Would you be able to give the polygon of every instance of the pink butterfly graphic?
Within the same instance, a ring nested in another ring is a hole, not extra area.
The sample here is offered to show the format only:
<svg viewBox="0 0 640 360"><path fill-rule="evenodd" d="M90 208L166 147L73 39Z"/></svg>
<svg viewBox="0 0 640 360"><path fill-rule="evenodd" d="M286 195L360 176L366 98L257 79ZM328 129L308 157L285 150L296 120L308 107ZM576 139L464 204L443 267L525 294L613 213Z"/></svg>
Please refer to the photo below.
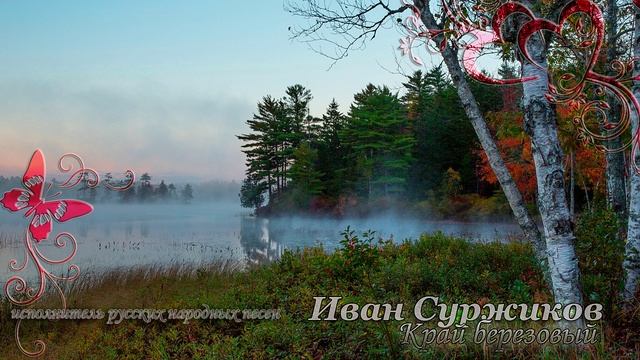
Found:
<svg viewBox="0 0 640 360"><path fill-rule="evenodd" d="M43 192L45 181L45 160L42 152L39 149L34 152L27 170L24 175L22 181L25 189L13 189L5 193L0 201L4 207L13 212L19 211L28 208L25 217L34 214L29 226L29 230L33 239L39 242L46 239L52 230L52 221L65 222L72 219L86 215L92 212L93 208L91 204L77 200L64 200L44 201Z"/></svg>

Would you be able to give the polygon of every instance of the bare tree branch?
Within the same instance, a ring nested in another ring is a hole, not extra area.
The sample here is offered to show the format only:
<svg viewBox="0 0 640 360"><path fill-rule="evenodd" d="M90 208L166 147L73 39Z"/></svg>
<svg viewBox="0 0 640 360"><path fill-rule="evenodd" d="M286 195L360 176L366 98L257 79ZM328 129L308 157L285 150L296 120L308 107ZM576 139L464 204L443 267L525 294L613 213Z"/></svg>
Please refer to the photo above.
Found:
<svg viewBox="0 0 640 360"><path fill-rule="evenodd" d="M288 1L285 8L290 14L307 19L308 23L301 27L291 28L292 38L300 40L308 44L312 50L332 60L332 64L348 56L350 51L364 48L367 41L373 40L380 29L384 27L394 16L407 10L409 6L403 5L396 8L390 6L388 1L380 0L376 1L368 0L337 0L333 1L321 0L308 0L296 2ZM332 53L321 46L327 43L332 49ZM324 33L325 29L330 33L329 37Z"/></svg>

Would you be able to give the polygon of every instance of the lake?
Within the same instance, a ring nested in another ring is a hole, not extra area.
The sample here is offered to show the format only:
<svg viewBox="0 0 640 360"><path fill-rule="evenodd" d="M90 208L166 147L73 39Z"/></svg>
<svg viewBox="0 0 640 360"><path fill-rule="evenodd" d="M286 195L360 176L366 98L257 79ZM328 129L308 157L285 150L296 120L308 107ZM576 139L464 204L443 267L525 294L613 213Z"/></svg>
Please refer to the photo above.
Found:
<svg viewBox="0 0 640 360"><path fill-rule="evenodd" d="M409 238L417 238L420 234L438 231L479 241L501 240L521 234L517 225L508 223L428 221L388 214L359 219L320 219L293 215L269 219L252 217L249 210L243 209L236 203L216 203L132 205L96 204L93 214L62 224L55 223L50 239L39 244L40 251L53 259L63 257L70 252L54 247L53 240L57 233L64 231L72 233L77 238L78 248L73 263L79 266L82 272L99 272L116 269L124 269L136 266L165 266L174 264L201 265L221 260L239 260L245 263L263 263L277 259L285 249L292 249L321 244L328 250L334 249L339 243L342 231L348 226L359 233L368 230L374 230L378 236L399 241ZM22 239L29 220L19 214L0 209L0 286L11 274L8 265L11 259L16 259L20 264L24 258L24 246ZM47 266L56 273L66 273L67 266ZM31 268L20 274L28 278L36 272Z"/></svg>

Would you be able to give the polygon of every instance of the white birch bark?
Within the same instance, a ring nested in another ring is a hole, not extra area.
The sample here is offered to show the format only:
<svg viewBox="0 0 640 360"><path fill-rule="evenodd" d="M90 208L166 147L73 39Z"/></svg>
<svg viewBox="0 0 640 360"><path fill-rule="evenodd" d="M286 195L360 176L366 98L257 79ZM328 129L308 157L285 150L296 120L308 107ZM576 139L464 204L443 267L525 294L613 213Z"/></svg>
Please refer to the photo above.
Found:
<svg viewBox="0 0 640 360"><path fill-rule="evenodd" d="M567 304L583 304L580 282L580 273L574 245L576 240L573 230L573 222L568 206L564 186L563 153L559 143L555 110L546 97L549 89L549 81L546 58L547 48L541 36L532 36L528 48L531 56L541 67L522 61L522 77L537 77L537 80L525 82L523 86L524 95L523 102L525 117L525 132L531 137L533 156L535 164L538 195L538 206L544 228L552 287L556 303ZM572 325L580 327L584 325L581 318Z"/></svg>
<svg viewBox="0 0 640 360"><path fill-rule="evenodd" d="M627 237L627 241L625 249L625 259L623 264L625 271L625 284L623 294L624 301L629 304L634 300L638 289L638 282L640 278L640 175L632 168L630 172L630 198ZM640 55L640 9L635 8L635 26L633 46L633 51L636 58ZM635 134L638 129L638 124L639 120L635 111L632 111L631 124L632 134ZM636 99L640 99L640 81L633 81L633 93ZM640 75L640 60L636 60L634 67L634 76ZM640 156L636 156L635 162L640 165Z"/></svg>
<svg viewBox="0 0 640 360"><path fill-rule="evenodd" d="M610 207L622 218L626 216L627 208L627 197L625 181L624 156L623 152L608 152L606 155L606 169L607 201ZM606 8L607 46L607 64L611 64L618 59L618 48L617 44L618 38L618 0L607 0ZM620 116L619 104L614 96L610 95L608 99L611 108L608 112L608 121L618 124ZM623 144L619 136L607 142L608 147L612 149L620 148ZM615 71L609 67L609 75L615 75Z"/></svg>

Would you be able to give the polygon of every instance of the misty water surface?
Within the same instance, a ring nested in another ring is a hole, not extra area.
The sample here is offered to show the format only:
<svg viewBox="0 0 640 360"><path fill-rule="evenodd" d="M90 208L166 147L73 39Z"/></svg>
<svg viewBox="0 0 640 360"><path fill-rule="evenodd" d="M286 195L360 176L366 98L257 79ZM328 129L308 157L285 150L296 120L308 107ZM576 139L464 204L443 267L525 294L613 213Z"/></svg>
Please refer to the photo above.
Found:
<svg viewBox="0 0 640 360"><path fill-rule="evenodd" d="M339 243L342 231L348 226L357 231L375 230L378 236L398 241L418 237L421 233L439 231L476 240L489 241L506 238L521 233L515 224L490 223L432 222L389 214L360 219L329 219L307 218L294 215L268 219L252 217L248 210L240 208L236 202L219 203L131 205L97 204L91 215L62 224L55 223L53 234L39 245L41 251L52 258L61 257L69 252L54 247L52 238L59 232L66 231L74 234L78 242L78 250L73 263L77 264L83 272L95 272L137 266L183 264L200 265L221 260L239 260L245 263L264 263L278 258L284 249L292 249L321 244L328 250L334 249ZM9 271L9 261L16 258L19 263L24 260L24 245L21 240L29 220L18 214L0 211L0 285L14 273ZM65 273L68 263L65 267L48 266L58 273ZM34 273L31 267L21 275L28 277Z"/></svg>

